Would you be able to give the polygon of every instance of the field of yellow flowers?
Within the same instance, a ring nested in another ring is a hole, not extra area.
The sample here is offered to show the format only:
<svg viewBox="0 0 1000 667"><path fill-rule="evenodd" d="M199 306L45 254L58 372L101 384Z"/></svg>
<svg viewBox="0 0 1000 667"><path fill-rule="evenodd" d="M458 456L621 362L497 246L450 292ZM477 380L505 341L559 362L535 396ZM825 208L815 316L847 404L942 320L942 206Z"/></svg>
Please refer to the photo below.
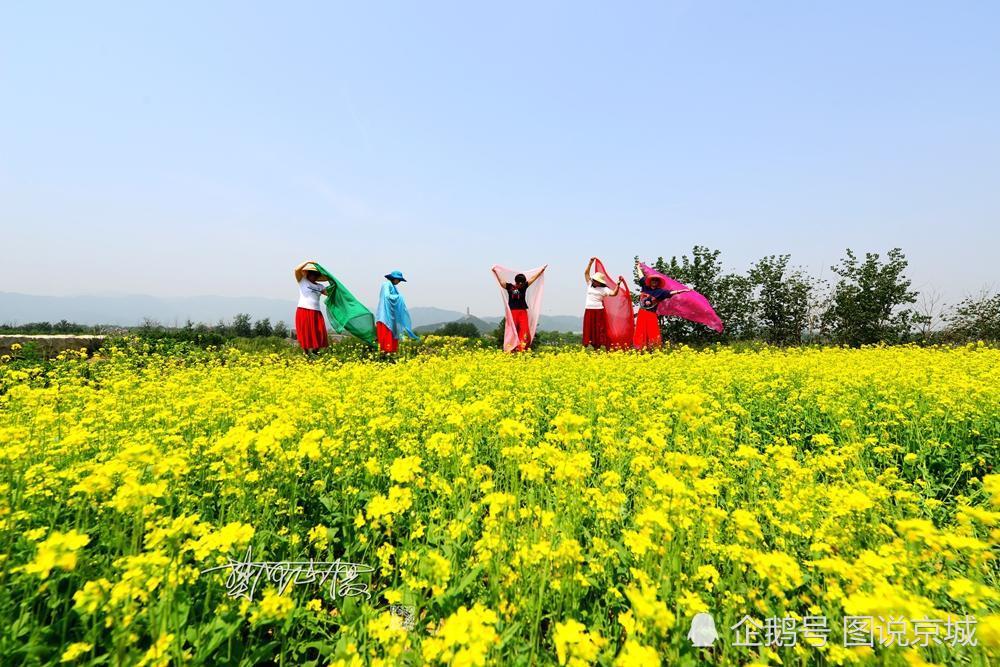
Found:
<svg viewBox="0 0 1000 667"><path fill-rule="evenodd" d="M995 664L1000 658L1000 474L1000 350L987 347L758 350L675 350L653 354L557 351L511 356L493 351L444 348L392 364L221 350L182 354L148 352L135 345L107 349L93 359L70 355L50 364L0 363L0 664L522 665L795 664ZM250 546L254 561L348 561L372 567L358 577L372 595L332 596L329 587L302 580L283 589L263 577L251 600L229 596L227 569L203 571L243 559ZM709 647L695 647L687 632L699 612L711 614L719 638ZM845 641L846 618L870 618L874 647ZM761 641L736 645L748 626ZM409 622L389 605L409 608Z"/></svg>

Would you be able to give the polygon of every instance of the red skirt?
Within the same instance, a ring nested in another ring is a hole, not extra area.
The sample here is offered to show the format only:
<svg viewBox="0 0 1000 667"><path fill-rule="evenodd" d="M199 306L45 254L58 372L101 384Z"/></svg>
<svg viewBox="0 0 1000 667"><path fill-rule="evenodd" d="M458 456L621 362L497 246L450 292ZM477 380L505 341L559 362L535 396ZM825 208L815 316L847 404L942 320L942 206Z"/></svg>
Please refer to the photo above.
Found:
<svg viewBox="0 0 1000 667"><path fill-rule="evenodd" d="M377 332L377 341L382 352L389 353L395 353L398 349L398 340L393 337L392 331L381 322L377 322L376 326Z"/></svg>
<svg viewBox="0 0 1000 667"><path fill-rule="evenodd" d="M328 347L329 344L326 324L321 311L298 307L295 316L295 328L297 340L303 350L309 350Z"/></svg>
<svg viewBox="0 0 1000 667"><path fill-rule="evenodd" d="M648 347L658 348L662 346L662 340L658 322L658 318L655 313L644 309L640 309L636 319L633 341L634 348L641 349Z"/></svg>
<svg viewBox="0 0 1000 667"><path fill-rule="evenodd" d="M585 309L585 313L583 321L583 328L582 343L584 347L592 345L596 349L603 347L608 349L607 326L607 318L605 309Z"/></svg>
<svg viewBox="0 0 1000 667"><path fill-rule="evenodd" d="M511 309L512 322L511 323L514 327L519 340L519 344L517 350L522 351L528 348L531 342L529 318L528 317L528 311L523 309Z"/></svg>

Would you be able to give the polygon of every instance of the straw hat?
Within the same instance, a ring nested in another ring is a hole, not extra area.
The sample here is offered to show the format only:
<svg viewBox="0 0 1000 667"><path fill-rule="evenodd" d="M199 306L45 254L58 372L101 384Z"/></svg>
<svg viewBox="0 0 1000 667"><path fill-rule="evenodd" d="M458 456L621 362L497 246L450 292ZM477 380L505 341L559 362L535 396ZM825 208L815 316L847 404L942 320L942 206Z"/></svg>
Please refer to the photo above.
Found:
<svg viewBox="0 0 1000 667"><path fill-rule="evenodd" d="M653 287L654 280L657 285L662 287L665 281L661 277L654 275L650 275L645 277L647 284L651 287Z"/></svg>
<svg viewBox="0 0 1000 667"><path fill-rule="evenodd" d="M314 262L307 262L295 269L295 275L296 281L300 281L304 278L307 271L311 271L320 273ZM329 278L321 274L316 280L322 282L329 282Z"/></svg>
<svg viewBox="0 0 1000 667"><path fill-rule="evenodd" d="M601 272L594 272L591 276L591 280L599 283L607 287L607 277Z"/></svg>

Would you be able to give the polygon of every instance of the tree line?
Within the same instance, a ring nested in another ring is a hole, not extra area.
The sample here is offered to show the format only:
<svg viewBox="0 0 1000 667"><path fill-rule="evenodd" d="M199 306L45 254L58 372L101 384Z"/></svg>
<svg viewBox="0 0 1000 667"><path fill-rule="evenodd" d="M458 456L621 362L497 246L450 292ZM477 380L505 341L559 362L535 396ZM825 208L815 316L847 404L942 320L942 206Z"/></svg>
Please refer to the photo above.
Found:
<svg viewBox="0 0 1000 667"><path fill-rule="evenodd" d="M9 324L0 324L0 334L103 334L118 335L127 333L148 338L166 338L214 345L233 338L289 338L292 334L287 324L283 321L271 322L269 318L253 320L249 314L239 312L229 321L221 319L214 325L193 322L189 319L180 327L168 327L155 320L147 318L137 327L124 327L112 325L84 325L63 320L57 323L43 322L34 322L17 325Z"/></svg>
<svg viewBox="0 0 1000 667"><path fill-rule="evenodd" d="M673 256L668 262L661 256L650 266L693 288L708 299L726 326L721 334L678 318L659 318L664 340L693 344L727 341L757 340L777 345L828 343L856 346L875 343L1000 341L1000 295L985 290L947 308L936 293L921 295L906 275L908 263L901 248L893 248L883 255L869 252L862 258L849 248L837 264L832 266L833 280L817 279L791 263L791 255L770 255L755 262L745 273L725 272L718 251L696 244L689 255ZM636 268L635 281L638 286L640 274Z"/></svg>
<svg viewBox="0 0 1000 667"><path fill-rule="evenodd" d="M690 254L657 259L651 266L706 296L726 326L721 334L678 318L659 318L663 338L675 343L704 344L715 342L762 341L777 345L828 343L855 346L880 343L958 343L970 341L1000 341L1000 294L986 288L950 306L942 303L937 293L919 294L906 275L908 263L901 248L893 248L883 255L869 252L862 258L849 248L836 265L831 266L832 280L816 278L791 263L791 255L769 255L752 264L744 274L723 269L720 251L696 244ZM166 327L148 318L138 327L87 326L66 321L0 325L0 333L23 334L117 334L126 332L152 338L167 338L212 345L234 338L288 338L294 335L283 320L273 323L267 318L253 320L249 314L239 313L230 321L221 320L215 325L187 321L182 327ZM554 345L578 343L579 334L538 331L535 343ZM481 334L471 323L447 323L435 334L478 338ZM488 336L502 342L503 321ZM639 286L638 270L633 278Z"/></svg>

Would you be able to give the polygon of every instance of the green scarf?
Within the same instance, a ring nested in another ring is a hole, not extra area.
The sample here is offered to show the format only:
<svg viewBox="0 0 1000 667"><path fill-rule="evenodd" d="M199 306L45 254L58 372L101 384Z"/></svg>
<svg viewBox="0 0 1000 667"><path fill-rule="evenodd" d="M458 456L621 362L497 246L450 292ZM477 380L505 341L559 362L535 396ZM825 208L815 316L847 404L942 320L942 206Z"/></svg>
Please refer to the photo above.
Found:
<svg viewBox="0 0 1000 667"><path fill-rule="evenodd" d="M335 289L325 297L325 308L333 329L338 333L346 331L374 347L376 339L376 327L373 313L353 296L340 281L314 261L314 265L320 274L327 278Z"/></svg>

